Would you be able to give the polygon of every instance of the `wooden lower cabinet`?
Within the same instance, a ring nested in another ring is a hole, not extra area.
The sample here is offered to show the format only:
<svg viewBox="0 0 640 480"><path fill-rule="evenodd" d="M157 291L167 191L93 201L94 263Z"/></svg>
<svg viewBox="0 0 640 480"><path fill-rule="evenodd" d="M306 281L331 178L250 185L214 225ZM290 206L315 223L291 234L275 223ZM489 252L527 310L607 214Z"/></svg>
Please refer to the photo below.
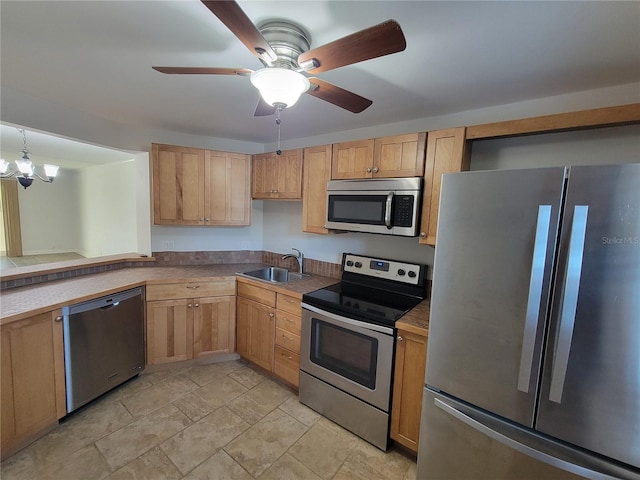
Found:
<svg viewBox="0 0 640 480"><path fill-rule="evenodd" d="M301 300L296 297L238 281L238 287L236 331L236 340L237 352L246 359L273 373L286 382L297 388L299 384L299 366L301 315Z"/></svg>
<svg viewBox="0 0 640 480"><path fill-rule="evenodd" d="M235 280L220 279L209 282L154 285L147 286L146 352L147 364L151 365L186 360L235 351ZM182 295L198 293L210 296L178 298ZM158 300L165 297L168 300Z"/></svg>
<svg viewBox="0 0 640 480"><path fill-rule="evenodd" d="M271 306L262 304L244 297L238 296L237 301L237 352L248 360L269 371L273 371L274 351L275 309Z"/></svg>
<svg viewBox="0 0 640 480"><path fill-rule="evenodd" d="M0 452L4 459L33 440L40 434L56 425L58 420L66 414L65 394L63 334L60 310L55 310L2 326L0 331L1 349L1 389L0 426L1 431Z"/></svg>
<svg viewBox="0 0 640 480"><path fill-rule="evenodd" d="M391 438L397 442L417 454L420 428L422 401L424 386L427 346L427 336L419 335L399 328L397 340L391 421Z"/></svg>

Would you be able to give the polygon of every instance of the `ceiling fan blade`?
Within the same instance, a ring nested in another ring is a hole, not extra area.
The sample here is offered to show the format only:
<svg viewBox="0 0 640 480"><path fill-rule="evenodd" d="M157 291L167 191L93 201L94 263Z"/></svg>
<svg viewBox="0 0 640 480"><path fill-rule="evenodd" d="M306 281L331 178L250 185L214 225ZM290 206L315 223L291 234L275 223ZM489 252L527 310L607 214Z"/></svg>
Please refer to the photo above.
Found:
<svg viewBox="0 0 640 480"><path fill-rule="evenodd" d="M249 49L252 53L265 61L269 65L277 59L277 55L263 36L253 23L236 2L231 0L221 1L201 0L204 5Z"/></svg>
<svg viewBox="0 0 640 480"><path fill-rule="evenodd" d="M392 19L352 34L324 45L302 53L298 58L298 63L301 65L314 59L320 65L306 71L310 73L315 74L378 57L403 51L406 47L406 40L399 24Z"/></svg>
<svg viewBox="0 0 640 480"><path fill-rule="evenodd" d="M355 113L360 113L371 105L372 101L347 90L341 88L335 85L317 78L309 78L309 82L313 85L307 92L307 93L337 106Z"/></svg>
<svg viewBox="0 0 640 480"><path fill-rule="evenodd" d="M276 107L269 105L260 95L255 111L254 116L269 116L274 114L276 110Z"/></svg>
<svg viewBox="0 0 640 480"><path fill-rule="evenodd" d="M252 70L248 69L234 68L219 68L197 67L160 67L154 66L153 69L159 72L167 74L194 74L217 75L232 75L247 76L251 74Z"/></svg>

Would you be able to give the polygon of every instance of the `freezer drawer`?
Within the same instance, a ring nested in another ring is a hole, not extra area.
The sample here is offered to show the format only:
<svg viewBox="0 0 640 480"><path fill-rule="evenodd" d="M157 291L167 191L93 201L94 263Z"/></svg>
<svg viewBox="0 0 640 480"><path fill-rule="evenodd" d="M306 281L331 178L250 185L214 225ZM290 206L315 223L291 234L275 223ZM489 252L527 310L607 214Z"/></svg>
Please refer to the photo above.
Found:
<svg viewBox="0 0 640 480"><path fill-rule="evenodd" d="M425 388L423 404L417 476L420 480L465 479L482 480L531 480L548 479L559 480L594 479L602 480L625 479L640 480L639 474L553 441L527 429L521 428Z"/></svg>

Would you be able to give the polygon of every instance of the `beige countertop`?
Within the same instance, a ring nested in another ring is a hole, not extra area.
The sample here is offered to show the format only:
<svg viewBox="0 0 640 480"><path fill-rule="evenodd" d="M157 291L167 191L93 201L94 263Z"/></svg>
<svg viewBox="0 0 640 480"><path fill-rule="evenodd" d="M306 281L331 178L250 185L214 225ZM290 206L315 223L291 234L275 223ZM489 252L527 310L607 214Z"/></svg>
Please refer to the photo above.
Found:
<svg viewBox="0 0 640 480"><path fill-rule="evenodd" d="M399 329L403 329L412 333L423 336L427 336L428 334L430 309L430 300L426 299L396 322L396 327Z"/></svg>
<svg viewBox="0 0 640 480"><path fill-rule="evenodd" d="M225 277L236 278L236 273L261 268L266 265L256 263L243 263L239 264L223 264L192 266L152 267L124 268L111 271L5 290L0 293L0 325L2 325L34 315L46 312L120 291L148 284L179 283L194 281L206 281L214 277ZM277 284L237 276L240 280L301 298L304 293L338 282L336 279L317 275L311 275L300 280Z"/></svg>

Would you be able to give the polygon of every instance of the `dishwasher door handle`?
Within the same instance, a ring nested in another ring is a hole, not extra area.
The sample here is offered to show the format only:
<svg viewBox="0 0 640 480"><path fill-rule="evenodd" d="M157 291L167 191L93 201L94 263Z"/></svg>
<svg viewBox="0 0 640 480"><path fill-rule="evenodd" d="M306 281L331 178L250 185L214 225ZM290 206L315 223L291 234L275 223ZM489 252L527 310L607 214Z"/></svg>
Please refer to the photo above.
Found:
<svg viewBox="0 0 640 480"><path fill-rule="evenodd" d="M116 302L102 307L99 308L102 310L106 310L114 308L118 306L120 302Z"/></svg>

